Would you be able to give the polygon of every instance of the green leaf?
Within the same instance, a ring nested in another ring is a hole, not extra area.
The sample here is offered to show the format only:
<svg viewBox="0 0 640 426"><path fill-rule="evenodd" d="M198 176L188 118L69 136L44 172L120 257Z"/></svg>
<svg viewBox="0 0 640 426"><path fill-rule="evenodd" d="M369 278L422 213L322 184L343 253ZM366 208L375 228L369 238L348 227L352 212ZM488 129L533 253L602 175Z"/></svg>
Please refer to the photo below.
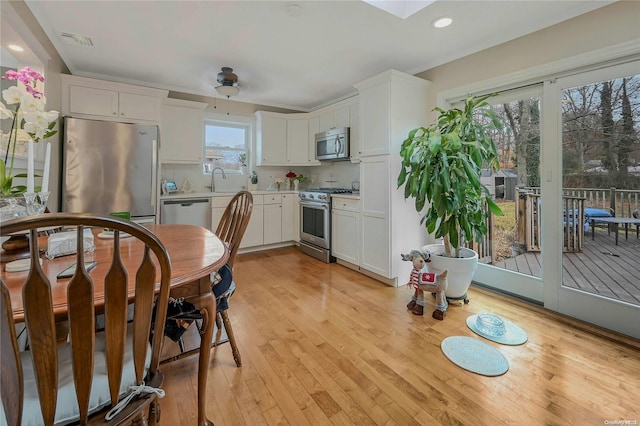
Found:
<svg viewBox="0 0 640 426"><path fill-rule="evenodd" d="M503 212L495 202L489 198L485 198L488 206L491 213L497 216L503 216L504 214Z"/></svg>
<svg viewBox="0 0 640 426"><path fill-rule="evenodd" d="M406 170L403 166L397 179L397 186L398 188L404 184L406 180L407 176Z"/></svg>

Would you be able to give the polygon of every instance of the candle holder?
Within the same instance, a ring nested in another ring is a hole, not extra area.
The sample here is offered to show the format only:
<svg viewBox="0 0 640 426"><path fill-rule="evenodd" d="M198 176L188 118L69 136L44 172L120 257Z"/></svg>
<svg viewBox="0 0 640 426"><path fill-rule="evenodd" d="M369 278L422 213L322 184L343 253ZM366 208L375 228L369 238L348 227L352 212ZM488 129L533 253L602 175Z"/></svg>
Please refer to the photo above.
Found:
<svg viewBox="0 0 640 426"><path fill-rule="evenodd" d="M47 192L29 193L24 193L23 195L25 199L26 205L26 211L27 215L38 215L44 213L50 192L46 191Z"/></svg>

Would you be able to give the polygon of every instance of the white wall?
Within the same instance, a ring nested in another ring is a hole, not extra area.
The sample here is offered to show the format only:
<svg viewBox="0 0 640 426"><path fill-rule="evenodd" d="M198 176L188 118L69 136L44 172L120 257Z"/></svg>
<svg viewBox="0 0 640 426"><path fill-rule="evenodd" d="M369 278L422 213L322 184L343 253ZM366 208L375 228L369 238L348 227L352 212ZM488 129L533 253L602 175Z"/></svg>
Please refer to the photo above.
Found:
<svg viewBox="0 0 640 426"><path fill-rule="evenodd" d="M513 77L531 68L622 43L640 39L640 1L619 1L612 4L545 29L426 71L416 75L432 82L429 93L429 112L437 106L436 96L442 91L504 76ZM437 115L433 112L430 119L434 119Z"/></svg>

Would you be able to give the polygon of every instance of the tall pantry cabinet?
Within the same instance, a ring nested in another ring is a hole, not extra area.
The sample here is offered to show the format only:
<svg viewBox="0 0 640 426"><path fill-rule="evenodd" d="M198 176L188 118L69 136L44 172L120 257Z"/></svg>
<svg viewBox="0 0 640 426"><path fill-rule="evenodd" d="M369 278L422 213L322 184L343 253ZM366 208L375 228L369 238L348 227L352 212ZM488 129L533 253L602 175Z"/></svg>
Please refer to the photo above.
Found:
<svg viewBox="0 0 640 426"><path fill-rule="evenodd" d="M395 286L406 284L409 280L411 265L401 260L401 255L426 244L427 232L420 223L420 215L416 212L412 198L405 201L403 188L397 189L397 180L400 170L400 148L409 131L417 127L425 126L428 118L427 97L428 81L394 70L390 70L355 85L359 93L360 129L360 197L361 203L360 222L361 226L360 239L360 268Z"/></svg>

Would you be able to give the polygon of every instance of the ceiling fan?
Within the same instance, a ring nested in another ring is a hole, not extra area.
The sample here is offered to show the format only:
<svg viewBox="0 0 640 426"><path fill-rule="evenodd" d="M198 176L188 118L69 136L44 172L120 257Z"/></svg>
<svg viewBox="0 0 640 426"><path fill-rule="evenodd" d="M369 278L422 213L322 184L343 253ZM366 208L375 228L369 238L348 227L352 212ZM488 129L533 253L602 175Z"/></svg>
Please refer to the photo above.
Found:
<svg viewBox="0 0 640 426"><path fill-rule="evenodd" d="M237 75L233 73L233 69L229 67L222 67L221 72L217 74L217 81L220 85L215 87L216 91L221 95L228 97L237 95L239 93L239 89L237 85L238 79Z"/></svg>

